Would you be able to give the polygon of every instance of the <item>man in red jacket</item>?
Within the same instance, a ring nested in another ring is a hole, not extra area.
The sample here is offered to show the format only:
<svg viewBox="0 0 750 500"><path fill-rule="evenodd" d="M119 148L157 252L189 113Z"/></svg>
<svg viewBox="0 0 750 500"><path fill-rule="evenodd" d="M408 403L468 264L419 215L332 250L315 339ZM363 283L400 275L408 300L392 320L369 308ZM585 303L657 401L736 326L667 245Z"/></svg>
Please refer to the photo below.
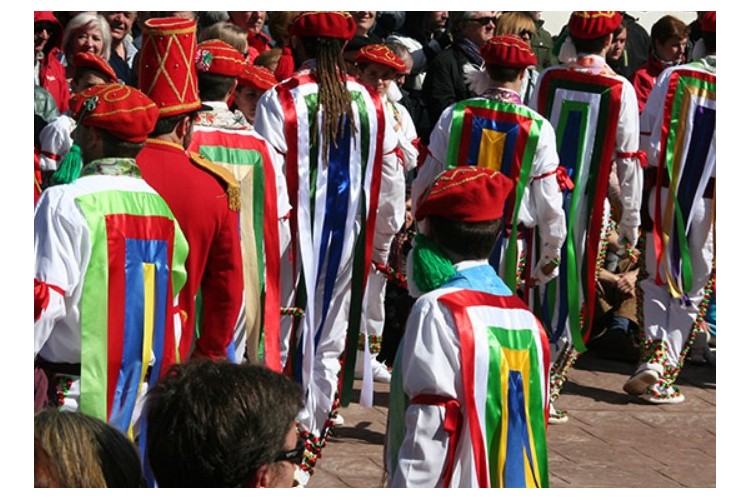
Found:
<svg viewBox="0 0 750 500"><path fill-rule="evenodd" d="M239 186L230 174L199 155L186 153L197 112L201 107L196 85L197 80L193 58L196 51L196 21L177 18L156 18L146 21L143 33L144 40L140 63L140 86L160 108L159 121L137 159L144 179L164 197L183 230L190 247L186 263L188 278L179 298L188 314L180 343L180 357L183 362L189 357L227 358L233 361L241 361L241 354L236 356L232 341L234 329L240 311L243 291L243 280L238 228ZM198 293L202 300L201 322L195 321L200 309L195 305Z"/></svg>

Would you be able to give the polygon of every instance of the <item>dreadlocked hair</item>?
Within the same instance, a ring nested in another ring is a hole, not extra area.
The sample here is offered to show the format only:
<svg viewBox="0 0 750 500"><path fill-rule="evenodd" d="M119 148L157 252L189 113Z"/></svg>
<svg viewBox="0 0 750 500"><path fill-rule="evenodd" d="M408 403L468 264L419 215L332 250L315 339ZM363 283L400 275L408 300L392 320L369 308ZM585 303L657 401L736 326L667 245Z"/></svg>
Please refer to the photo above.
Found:
<svg viewBox="0 0 750 500"><path fill-rule="evenodd" d="M346 67L342 51L342 41L338 39L325 37L306 38L302 41L304 49L308 54L314 54L316 59L319 90L319 95L315 115L322 109L322 128L323 150L327 153L329 144L333 141L335 148L337 139L344 133L345 124L348 118L352 133L357 133L351 103L351 96L346 85ZM313 141L317 140L318 134L318 123L315 119L313 133Z"/></svg>

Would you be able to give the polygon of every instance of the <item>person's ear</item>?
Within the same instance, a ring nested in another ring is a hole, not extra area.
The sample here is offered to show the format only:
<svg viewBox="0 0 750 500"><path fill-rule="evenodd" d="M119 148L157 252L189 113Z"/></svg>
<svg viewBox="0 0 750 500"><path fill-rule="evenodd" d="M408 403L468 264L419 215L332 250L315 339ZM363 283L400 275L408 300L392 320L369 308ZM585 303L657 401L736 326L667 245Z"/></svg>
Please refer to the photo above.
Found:
<svg viewBox="0 0 750 500"><path fill-rule="evenodd" d="M193 122L190 116L184 116L179 122L177 126L176 131L177 136L181 139L185 137L190 133L193 123Z"/></svg>
<svg viewBox="0 0 750 500"><path fill-rule="evenodd" d="M268 488L270 479L269 472L270 466L271 465L267 464L260 467L256 472L253 481L252 487L257 488Z"/></svg>

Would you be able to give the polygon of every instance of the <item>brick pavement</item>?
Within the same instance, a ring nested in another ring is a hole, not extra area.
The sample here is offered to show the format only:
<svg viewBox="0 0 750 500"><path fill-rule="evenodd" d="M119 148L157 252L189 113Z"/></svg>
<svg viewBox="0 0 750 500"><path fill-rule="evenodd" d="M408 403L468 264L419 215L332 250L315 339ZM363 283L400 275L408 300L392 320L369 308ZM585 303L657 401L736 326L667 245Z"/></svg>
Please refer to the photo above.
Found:
<svg viewBox="0 0 750 500"><path fill-rule="evenodd" d="M631 487L666 488L716 488L716 370L706 366L687 365L677 383L687 400L679 405L652 405L622 392L622 386L629 376L633 367L627 363L596 358L593 354L584 354L572 370L556 406L569 412L570 420L567 424L549 426L549 455L550 486L554 488ZM341 411L346 421L330 438L308 487L313 488L375 488L384 485L382 458L388 402L388 385L377 384L373 408L364 408L355 403Z"/></svg>

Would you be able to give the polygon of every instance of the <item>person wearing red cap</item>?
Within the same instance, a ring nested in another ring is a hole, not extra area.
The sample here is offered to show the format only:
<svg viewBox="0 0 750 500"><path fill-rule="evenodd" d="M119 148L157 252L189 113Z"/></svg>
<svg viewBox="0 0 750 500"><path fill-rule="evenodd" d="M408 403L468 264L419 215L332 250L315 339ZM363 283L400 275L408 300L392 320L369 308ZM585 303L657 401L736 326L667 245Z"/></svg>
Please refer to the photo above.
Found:
<svg viewBox="0 0 750 500"><path fill-rule="evenodd" d="M49 92L54 98L60 113L66 112L69 106L70 92L66 78L64 67L57 57L61 52L63 26L51 11L34 11L34 58L35 64L34 68L35 84L41 86Z"/></svg>
<svg viewBox="0 0 750 500"><path fill-rule="evenodd" d="M552 401L556 398L569 370L580 352L584 352L593 328L598 274L602 267L601 250L612 227L617 227L616 243L608 250L613 261L638 258L635 248L639 236L643 154L638 147L639 130L637 97L631 83L608 67L605 57L616 29L623 22L621 13L614 11L574 11L569 18L568 26L569 36L577 54L575 59L562 65L547 68L539 77L529 105L551 121L558 138L558 153L563 170L573 180L573 188L562 197L567 219L567 238L563 247L559 278L544 289L544 299L556 305L542 318L550 333L554 363ZM621 193L621 207L619 221L613 218L607 196L612 171ZM565 413L554 411L550 422L567 422Z"/></svg>
<svg viewBox="0 0 750 500"><path fill-rule="evenodd" d="M371 44L362 48L356 53L355 58L360 80L364 85L376 90L381 97L386 108L386 115L398 138L399 161L394 170L383 169L380 189L378 215L373 243L373 253L363 313L363 329L367 338L374 380L378 382L390 382L390 375L384 364L375 359L380 352L376 346L380 345L385 321L385 298L387 279L388 260L392 239L401 228L405 220L405 174L416 167L419 153L412 141L417 140L416 130L407 110L403 106L389 98L389 92L397 75L406 72L406 64L386 45ZM362 364L358 359L357 368L357 375L363 375ZM364 387L361 394L368 393Z"/></svg>
<svg viewBox="0 0 750 500"><path fill-rule="evenodd" d="M289 369L305 388L306 402L299 419L300 434L307 442L309 451L302 466L300 482L304 484L321 452L336 417L334 402L340 395L342 405L348 404L351 394L360 326L362 299L372 257L372 245L379 203L378 198L382 171L395 171L397 141L393 127L388 124L383 103L377 92L346 76L342 50L355 31L356 25L350 13L325 11L300 13L289 27L293 46L304 61L299 72L262 95L257 107L255 127L274 149L285 156L287 178L292 206L291 223L292 234L291 265L286 266L296 284L294 303L304 315L295 322L292 340L282 343L284 363L290 351ZM346 346L343 371L340 359ZM343 381L339 384L339 371L343 372Z"/></svg>
<svg viewBox="0 0 750 500"><path fill-rule="evenodd" d="M647 200L652 229L645 233L646 244L645 259L647 275L639 284L643 300L643 335L640 360L634 374L624 385L624 391L652 403L681 403L685 398L674 384L680 373L682 365L691 346L702 359L707 342L704 318L715 289L715 186L716 162L716 11L704 13L701 23L706 55L697 61L668 68L659 75L641 116L641 141L657 178Z"/></svg>
<svg viewBox="0 0 750 500"><path fill-rule="evenodd" d="M280 307L290 305L287 300L291 283L287 283L282 291L281 273L282 259L289 242L288 214L290 210L281 157L254 129L239 110L231 111L228 103L235 91L246 62L241 53L225 42L215 39L199 43L195 56L199 97L208 110L199 111L188 150L197 153L219 165L233 175L240 186L240 239L242 247L244 282L244 307L235 330L235 342L238 360L245 358L250 362L260 362L277 371L282 369L280 354Z"/></svg>
<svg viewBox="0 0 750 500"><path fill-rule="evenodd" d="M419 197L439 173L458 164L478 166L502 172L516 181L516 187L506 207L506 231L499 240L490 261L509 287L518 291L527 302L531 302L531 288L547 283L557 275L561 255L560 250L566 235L561 189L570 189L567 178L558 173L559 162L554 131L548 120L523 104L520 93L528 74L527 69L536 65L536 58L527 42L516 35L495 36L481 50L486 66L474 86L480 96L459 102L444 111L430 137L429 154L412 187L415 209L419 211ZM539 249L531 244L536 234L540 239Z"/></svg>
<svg viewBox="0 0 750 500"><path fill-rule="evenodd" d="M226 358L236 362L238 357L232 344L234 329L242 305L243 279L239 235L239 185L229 171L196 154L186 152L201 105L197 87L197 75L193 58L196 48L196 21L171 17L149 19L144 24L142 32L143 42L138 73L141 87L159 107L159 118L143 149L137 157L144 179L164 197L178 220L190 246L186 265L188 272L187 281L179 299L186 313L185 324L180 341L180 359L185 360L195 357Z"/></svg>
<svg viewBox="0 0 750 500"><path fill-rule="evenodd" d="M75 122L70 115L70 112L66 112L48 124L40 133L40 141L41 145L40 158L42 171L50 174L54 173L69 151L73 144L73 132L75 128ZM107 83L117 83L118 79L112 67L101 57L89 52L78 52L73 57L75 68L70 86L73 94L79 93L95 85ZM45 180L44 185L48 185Z"/></svg>
<svg viewBox="0 0 750 500"><path fill-rule="evenodd" d="M147 96L134 88L119 84L104 84L94 86L74 96L70 104L77 122L75 154L80 155L83 167L67 160L66 184L52 186L42 193L34 212L34 304L35 308L34 343L35 364L46 372L54 398L48 403L66 410L80 411L105 421L132 437L136 436L140 407L146 390L179 359L176 347L181 325L178 295L186 280L185 261L188 245L178 223L164 199L143 180L135 158L156 123L159 109Z"/></svg>
<svg viewBox="0 0 750 500"><path fill-rule="evenodd" d="M246 60L238 79L238 85L234 92L234 105L243 115L248 122L252 125L255 119L255 114L258 100L263 93L279 83L278 82L272 71L264 67L255 65Z"/></svg>
<svg viewBox="0 0 750 500"><path fill-rule="evenodd" d="M418 235L410 259L410 276L425 293L414 303L396 359L392 379L385 455L388 487L548 487L546 432L549 358L548 340L542 325L521 299L514 294L487 262L503 225L504 204L515 183L501 173L483 167L458 166L442 172L421 195L415 217L425 231Z"/></svg>

